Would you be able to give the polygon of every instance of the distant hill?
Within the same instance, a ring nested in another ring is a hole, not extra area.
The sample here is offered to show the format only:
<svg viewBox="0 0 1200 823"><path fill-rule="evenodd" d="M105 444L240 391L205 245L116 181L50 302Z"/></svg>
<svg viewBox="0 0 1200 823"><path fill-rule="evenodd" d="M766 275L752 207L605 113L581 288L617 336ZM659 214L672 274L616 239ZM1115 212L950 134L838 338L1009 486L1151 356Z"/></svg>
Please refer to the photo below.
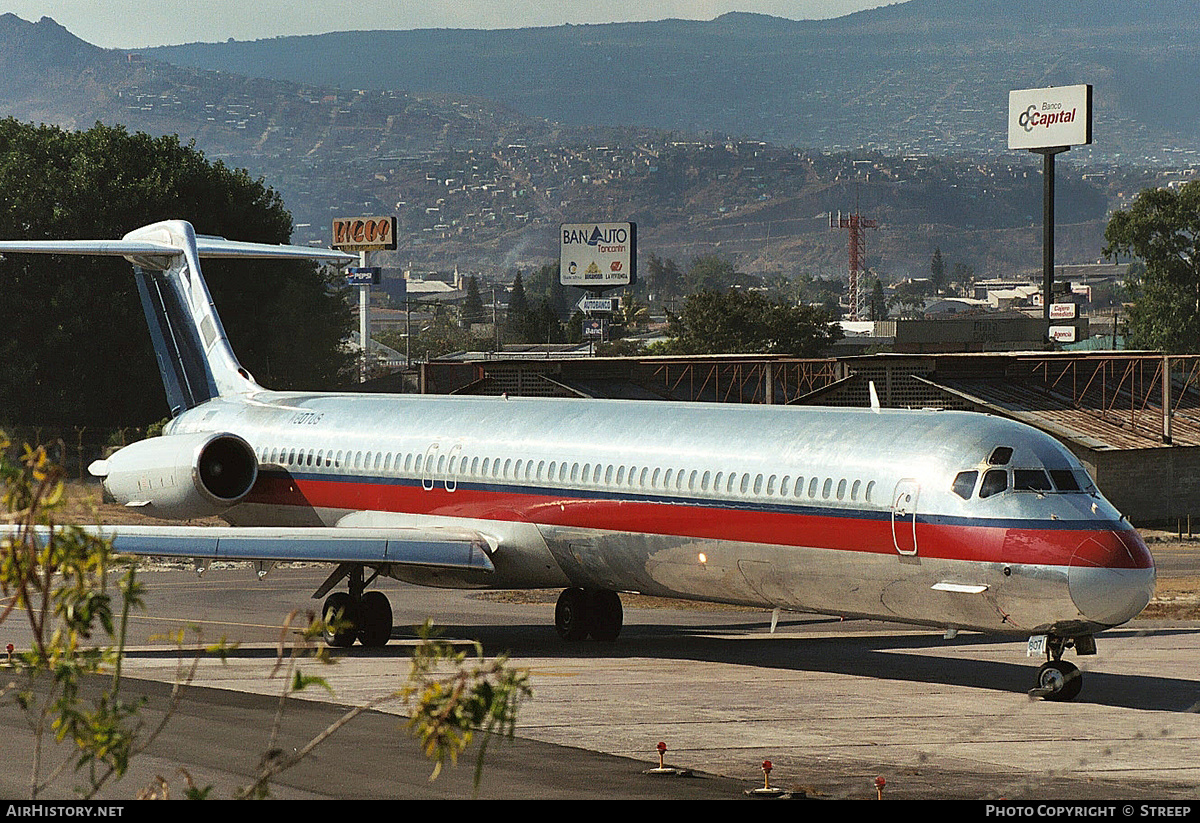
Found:
<svg viewBox="0 0 1200 823"><path fill-rule="evenodd" d="M88 45L47 17L35 23L0 14L0 116L84 129L98 121L193 142L210 158L249 170L279 192L295 218L294 242L328 244L331 217L366 213L397 214L401 244L381 265L510 275L513 267L534 268L557 256L556 229L562 221L636 220L642 253L687 264L695 257L716 253L744 271L774 277L843 276L847 258L845 233L829 229L829 214L859 207L880 226L868 236L867 262L886 280L927 273L932 250L940 247L948 267L960 265L980 276L1006 276L1040 267L1040 182L1036 157L1002 148L1003 138L967 79L954 76L913 33L912 9L963 8L962 2L918 0L824 23L798 23L752 15L727 15L714 22L566 27L508 32L425 32L295 38L222 46L265 48L275 56L309 53L312 65L441 65L446 76L486 75L479 62L463 64L464 42L475 37L476 51L547 89L577 88L576 108L603 123L574 125L518 111L511 105L467 94L303 79L270 79L164 62L169 50L126 53ZM1058 174L1059 261L1095 262L1108 210L1160 177L1094 163L1086 179L1079 170L1088 153L1074 149ZM554 49L613 56L618 33L629 46L624 90L593 70L538 76L528 65L551 66ZM671 107L724 124L725 134L632 126L622 98L643 95L639 112ZM797 84L795 66L835 52L831 31L857 56L837 55L838 65L863 64L852 73L827 72L830 82L858 83L861 89L836 91L814 75ZM813 130L813 149L736 137L796 117ZM939 102L914 106L910 84L898 61L947 75L928 81ZM815 110L765 95L776 87L761 65L774 62L782 89L801 89L822 102ZM928 42L945 43L944 30L961 37L965 23L947 12L929 25ZM704 104L657 99L652 86L633 77L638 66L680 95ZM889 134L897 145L889 152L858 149L870 133ZM400 35L413 38L411 55L367 44ZM1128 133L1162 148L1165 130L1142 123ZM1096 128L1098 142L1112 148L1112 114ZM445 42L440 61L415 47L429 39ZM531 38L544 40L538 58L520 59ZM894 57L867 59L858 51L864 42ZM514 80L510 96L542 99ZM718 68L745 65L743 74L721 78ZM1126 14L1120 26L1159 25ZM687 45L707 60L684 60L680 49ZM1191 54L1188 38L1175 38L1177 54ZM1033 49L1044 62L1048 46L1039 40ZM956 49L984 53L965 39ZM810 42L809 54L797 52L797 42Z"/></svg>
<svg viewBox="0 0 1200 823"><path fill-rule="evenodd" d="M571 126L632 126L723 134L809 148L877 148L884 151L1004 151L1007 92L1012 89L1091 82L1096 88L1096 144L1087 155L1106 158L1168 160L1200 148L1200 3L1190 0L1131 3L1112 0L913 0L832 20L800 22L738 12L707 22L678 20L489 31L459 30L371 31L165 47L146 52L174 64L342 88L466 94L496 101L528 116L547 118Z"/></svg>

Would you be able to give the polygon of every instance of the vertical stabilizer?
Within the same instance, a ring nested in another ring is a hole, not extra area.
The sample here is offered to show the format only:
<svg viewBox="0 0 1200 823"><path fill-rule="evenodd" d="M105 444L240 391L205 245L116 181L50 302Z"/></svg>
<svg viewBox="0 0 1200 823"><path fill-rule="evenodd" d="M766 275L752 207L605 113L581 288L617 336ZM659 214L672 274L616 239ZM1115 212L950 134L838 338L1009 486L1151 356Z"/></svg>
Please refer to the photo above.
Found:
<svg viewBox="0 0 1200 823"><path fill-rule="evenodd" d="M131 232L120 240L0 240L0 253L24 253L122 256L133 263L142 300L172 416L218 396L244 394L260 388L236 359L198 265L200 257L309 260L342 266L356 261L356 256L326 249L235 241L196 235L192 226L183 220L160 222Z"/></svg>
<svg viewBox="0 0 1200 823"><path fill-rule="evenodd" d="M217 396L245 393L260 388L238 362L231 348L200 269L196 238L192 225L182 221L170 221L146 227L126 235L125 241L147 241L173 247L183 252L168 256L148 255L133 257L137 282L172 416Z"/></svg>

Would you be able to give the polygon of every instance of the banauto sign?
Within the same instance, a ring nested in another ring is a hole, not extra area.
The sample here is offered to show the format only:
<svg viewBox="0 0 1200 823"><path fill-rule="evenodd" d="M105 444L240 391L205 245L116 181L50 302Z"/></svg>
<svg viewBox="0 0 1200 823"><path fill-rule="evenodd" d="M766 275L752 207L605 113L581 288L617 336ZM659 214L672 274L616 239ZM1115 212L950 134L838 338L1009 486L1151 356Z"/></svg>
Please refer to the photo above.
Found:
<svg viewBox="0 0 1200 823"><path fill-rule="evenodd" d="M1088 84L1071 86L1009 91L1008 144L1010 149L1039 149L1091 144L1092 140L1092 86Z"/></svg>
<svg viewBox="0 0 1200 823"><path fill-rule="evenodd" d="M599 290L629 285L636 281L636 223L615 223L564 224L560 226L560 282L564 285L575 286L591 290Z"/></svg>

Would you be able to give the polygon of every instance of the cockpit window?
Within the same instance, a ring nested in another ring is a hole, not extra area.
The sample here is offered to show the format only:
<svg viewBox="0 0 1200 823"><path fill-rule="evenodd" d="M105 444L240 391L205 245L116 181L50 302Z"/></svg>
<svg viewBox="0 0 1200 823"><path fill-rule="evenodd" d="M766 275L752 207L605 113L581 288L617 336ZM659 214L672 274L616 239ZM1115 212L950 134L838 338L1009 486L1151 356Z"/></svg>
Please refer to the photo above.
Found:
<svg viewBox="0 0 1200 823"><path fill-rule="evenodd" d="M1013 487L1015 491L1052 491L1053 487L1048 476L1043 469L1015 469L1014 474Z"/></svg>
<svg viewBox="0 0 1200 823"><path fill-rule="evenodd" d="M1073 492L1082 491L1077 479L1071 470L1053 470L1052 468L1049 472L1055 487L1059 492Z"/></svg>
<svg viewBox="0 0 1200 823"><path fill-rule="evenodd" d="M981 483L979 493L979 498L986 498L998 493L1005 491L1008 487L1008 474L1007 470L1001 469L994 469L986 472Z"/></svg>
<svg viewBox="0 0 1200 823"><path fill-rule="evenodd" d="M996 447L989 456L988 461L988 465L1007 465L1013 454L1013 449L1010 447Z"/></svg>
<svg viewBox="0 0 1200 823"><path fill-rule="evenodd" d="M978 476L978 471L962 471L954 479L952 488L955 494L964 499L970 499Z"/></svg>

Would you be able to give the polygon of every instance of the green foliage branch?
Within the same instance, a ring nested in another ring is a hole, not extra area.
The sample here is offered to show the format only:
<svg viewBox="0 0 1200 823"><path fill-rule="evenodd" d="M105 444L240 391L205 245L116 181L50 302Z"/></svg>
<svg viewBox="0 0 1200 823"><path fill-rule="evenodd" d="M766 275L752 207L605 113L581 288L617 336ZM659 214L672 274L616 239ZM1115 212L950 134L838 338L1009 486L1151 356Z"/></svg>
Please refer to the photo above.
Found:
<svg viewBox="0 0 1200 823"><path fill-rule="evenodd" d="M689 296L679 314L668 313L670 342L652 350L675 354L756 353L767 354L785 354L801 357L818 357L843 335L831 314L824 308L770 300L761 293L736 289L721 291L706 289Z"/></svg>
<svg viewBox="0 0 1200 823"><path fill-rule="evenodd" d="M205 646L198 639L177 675L169 702L158 724L147 724L144 697L129 699L123 694L122 667L131 613L145 604L133 561L113 554L111 542L77 526L58 526L53 515L64 500L64 478L44 447L27 447L14 459L7 438L0 432L0 481L3 485L4 526L0 543L0 623L21 612L29 619L30 649L16 653L9 666L25 680L21 686L14 680L0 692L23 712L35 738L29 789L30 799L37 799L69 768L87 781L76 790L85 800L127 773L132 760L160 735L180 704L186 686L193 682L200 660L214 655L224 662L232 647L223 640ZM454 764L476 737L481 734L473 784L479 789L488 741L498 735L512 737L520 702L532 695L527 670L512 667L506 654L488 660L476 642L473 656L438 638L428 620L421 628L405 687L351 709L304 744L288 751L279 742L287 700L308 689L321 688L333 694L327 679L304 670L303 661L334 663L328 648L319 642L329 628L343 628L298 610L289 615L280 631L272 677L283 682L267 744L251 783L233 792L237 799L269 798L272 781L361 714L388 702L402 701L409 710L408 726L434 765L430 780L436 779L447 762ZM47 739L62 746L68 754L47 772L44 766ZM186 798L209 798L213 787L198 787L183 768ZM161 776L139 797L169 797L169 781ZM181 629L165 637L183 652L187 632ZM123 568L115 584L110 579L112 568ZM88 688L94 678L103 678L100 689Z"/></svg>
<svg viewBox="0 0 1200 823"><path fill-rule="evenodd" d="M1131 267L1127 288L1134 300L1127 309L1129 345L1134 348L1151 349L1174 353L1200 353L1200 181L1193 181L1177 189L1148 189L1139 194L1128 209L1114 212L1106 229L1104 255L1110 259L1132 257L1142 262L1145 267Z"/></svg>
<svg viewBox="0 0 1200 823"><path fill-rule="evenodd" d="M25 446L18 458L11 457L9 441L0 434L0 476L4 490L5 527L0 545L0 591L5 599L0 622L19 611L27 617L31 637L30 648L16 653L9 664L22 682L12 681L3 692L23 713L35 739L29 786L30 799L37 799L70 767L86 781L76 791L85 799L94 797L108 783L124 776L132 759L161 734L183 691L178 681L168 708L159 724L148 725L142 713L144 698L129 699L123 694L121 667L131 612L142 606L143 588L136 578L136 567L113 554L111 543L78 527L58 527L53 514L62 504L64 487L61 470L49 459L46 448ZM65 756L55 765L47 767L47 741L64 746ZM110 569L124 565L115 582L110 579Z"/></svg>

